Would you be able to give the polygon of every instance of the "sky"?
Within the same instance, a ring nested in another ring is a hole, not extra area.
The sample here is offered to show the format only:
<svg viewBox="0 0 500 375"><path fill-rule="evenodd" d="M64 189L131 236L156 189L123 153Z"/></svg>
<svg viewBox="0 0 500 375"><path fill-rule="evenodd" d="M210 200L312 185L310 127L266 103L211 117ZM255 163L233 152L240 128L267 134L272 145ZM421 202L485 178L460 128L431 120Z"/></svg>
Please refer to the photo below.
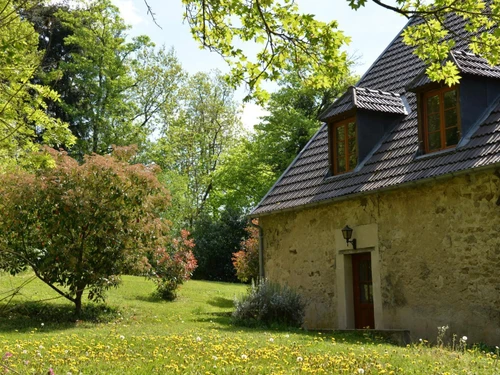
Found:
<svg viewBox="0 0 500 375"><path fill-rule="evenodd" d="M346 0L296 0L300 10L305 13L314 14L319 20L327 22L334 20L338 21L338 28L351 38L351 43L346 49L349 55L357 57L357 63L354 69L357 74L362 75L371 65L403 27L406 23L406 19L371 2L367 2L367 6L357 11L351 9ZM174 47L177 56L183 67L189 73L218 69L224 72L228 72L228 67L219 55L201 49L192 38L187 24L183 22L183 10L181 0L148 0L161 29L154 23L143 0L113 0L114 4L118 6L122 16L127 24L131 25L130 36L145 34L158 46L164 45L168 48ZM253 103L247 103L242 110L242 121L246 129L251 129L266 112L260 107ZM243 87L236 91L235 99L241 100L245 92Z"/></svg>

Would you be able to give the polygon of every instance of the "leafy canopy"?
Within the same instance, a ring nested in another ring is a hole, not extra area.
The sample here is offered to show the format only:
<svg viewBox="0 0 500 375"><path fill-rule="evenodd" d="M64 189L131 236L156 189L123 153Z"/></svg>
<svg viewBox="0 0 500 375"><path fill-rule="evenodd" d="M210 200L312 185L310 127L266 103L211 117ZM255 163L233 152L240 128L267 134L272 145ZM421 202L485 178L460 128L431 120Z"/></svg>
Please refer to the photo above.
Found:
<svg viewBox="0 0 500 375"><path fill-rule="evenodd" d="M88 290L89 300L103 300L106 289L118 284L120 274L145 260L145 255L153 248L160 248L169 245L169 223L160 216L169 208L169 194L157 178L155 169L140 164L130 165L128 161L133 153L131 149L122 148L116 150L114 155L102 156L94 154L85 158L85 162L81 165L65 153L48 150L55 160L56 167L41 170L36 174L19 171L0 175L0 209L2 213L0 220L0 269L16 274L28 268L32 269L36 276L64 297L75 303L76 314L80 314L83 291Z"/></svg>
<svg viewBox="0 0 500 375"><path fill-rule="evenodd" d="M38 144L42 143L54 146L70 145L74 143L74 139L68 129L66 124L60 120L52 117L46 112L46 100L58 101L59 97L57 92L46 86L31 82L41 62L42 55L37 51L38 35L29 22L22 20L16 12L15 3L8 0L0 0L0 75L0 170L19 164L29 167L35 167L51 161L46 156L32 153L38 149Z"/></svg>
<svg viewBox="0 0 500 375"><path fill-rule="evenodd" d="M264 79L277 80L285 73L292 72L303 79L310 87L325 88L333 86L346 68L346 56L342 49L350 41L338 28L336 21L326 23L316 20L313 15L301 14L296 3L290 0L183 0L185 16L189 23L193 36L203 47L220 54L231 66L231 82L236 85L246 83L258 99L267 99L267 95L262 89L261 84ZM372 0L376 4L409 18L415 16L421 18L422 22L406 29L403 35L405 44L415 47L415 54L428 65L427 73L433 81L445 81L449 86L459 80L458 70L453 62L443 63L455 43L449 36L454 36L445 23L446 14L453 12L464 20L466 29L471 36L467 43L471 51L485 58L493 65L500 64L500 30L498 24L500 17L500 0L435 0L427 2L418 0L398 0L391 2ZM240 47L246 42L256 43L261 46L253 60ZM356 10L365 5L368 0L347 0L352 9Z"/></svg>
<svg viewBox="0 0 500 375"><path fill-rule="evenodd" d="M263 100L267 99L267 94L261 87L263 80L276 80L286 72L293 71L312 86L319 87L329 87L334 85L345 70L347 55L342 49L350 40L339 29L336 21L327 23L316 20L312 15L300 13L294 1L288 0L217 0L213 1L197 0L182 0L185 7L185 16L191 28L192 35L203 47L220 54L231 66L231 83L236 86L245 83L254 91L257 98ZM238 47L243 43L247 42L261 46L254 59Z"/></svg>

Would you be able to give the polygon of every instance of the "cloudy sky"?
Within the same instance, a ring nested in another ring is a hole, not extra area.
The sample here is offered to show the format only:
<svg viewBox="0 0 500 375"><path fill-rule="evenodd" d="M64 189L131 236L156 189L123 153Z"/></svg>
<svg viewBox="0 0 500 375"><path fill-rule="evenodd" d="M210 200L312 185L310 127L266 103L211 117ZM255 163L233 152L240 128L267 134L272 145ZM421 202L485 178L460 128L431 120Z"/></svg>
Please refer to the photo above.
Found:
<svg viewBox="0 0 500 375"><path fill-rule="evenodd" d="M355 70L360 75L364 73L407 22L404 18L369 2L367 7L354 11L350 9L346 0L297 0L300 10L306 13L315 14L319 20L326 21L337 20L341 30L352 39L350 44L347 48L348 53L358 58ZM161 27L156 26L147 12L146 6L143 0L113 0L120 10L122 16L127 23L131 25L130 35L146 34L158 45L164 45L168 48L173 47L185 70L191 73L216 69L227 72L227 67L222 59L217 55L201 49L191 37L187 24L183 23L183 12L181 0L147 0L155 14L158 23ZM263 113L260 107L250 103L244 107L242 118L245 127L250 128L258 121L258 117ZM237 92L237 96L243 97L244 92L243 88Z"/></svg>

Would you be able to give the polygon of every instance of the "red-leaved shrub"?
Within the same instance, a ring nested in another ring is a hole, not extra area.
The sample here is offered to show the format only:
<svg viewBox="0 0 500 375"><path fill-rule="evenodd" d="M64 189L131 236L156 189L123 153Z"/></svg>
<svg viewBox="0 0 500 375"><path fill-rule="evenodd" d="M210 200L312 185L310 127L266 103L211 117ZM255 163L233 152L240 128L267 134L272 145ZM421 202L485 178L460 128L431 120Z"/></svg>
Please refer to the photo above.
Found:
<svg viewBox="0 0 500 375"><path fill-rule="evenodd" d="M151 279L156 283L157 287L156 293L163 299L168 300L172 300L176 298L176 291L179 285L190 279L193 272L197 266L197 262L192 251L195 245L193 240L188 238L190 233L186 230L182 230L180 238L173 239L170 249L163 247L159 247L150 255L151 259L147 259L150 266L148 274Z"/></svg>
<svg viewBox="0 0 500 375"><path fill-rule="evenodd" d="M258 228L250 224L245 230L248 232L248 238L241 242L241 247L240 251L233 253L232 261L235 268L237 277L240 281L245 282L253 279L257 279L259 271L259 233ZM258 224L258 220L253 218L252 222L256 225Z"/></svg>

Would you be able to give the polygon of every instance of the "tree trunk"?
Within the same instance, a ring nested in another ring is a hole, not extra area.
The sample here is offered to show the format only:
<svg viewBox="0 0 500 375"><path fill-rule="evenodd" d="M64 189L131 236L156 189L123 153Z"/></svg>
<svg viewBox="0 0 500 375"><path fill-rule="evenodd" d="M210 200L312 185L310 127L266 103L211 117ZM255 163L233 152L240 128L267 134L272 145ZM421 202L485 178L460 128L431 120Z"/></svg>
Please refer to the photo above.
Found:
<svg viewBox="0 0 500 375"><path fill-rule="evenodd" d="M75 314L76 318L80 318L81 317L82 307L82 303L83 289L76 291L76 294L74 302L75 302Z"/></svg>

